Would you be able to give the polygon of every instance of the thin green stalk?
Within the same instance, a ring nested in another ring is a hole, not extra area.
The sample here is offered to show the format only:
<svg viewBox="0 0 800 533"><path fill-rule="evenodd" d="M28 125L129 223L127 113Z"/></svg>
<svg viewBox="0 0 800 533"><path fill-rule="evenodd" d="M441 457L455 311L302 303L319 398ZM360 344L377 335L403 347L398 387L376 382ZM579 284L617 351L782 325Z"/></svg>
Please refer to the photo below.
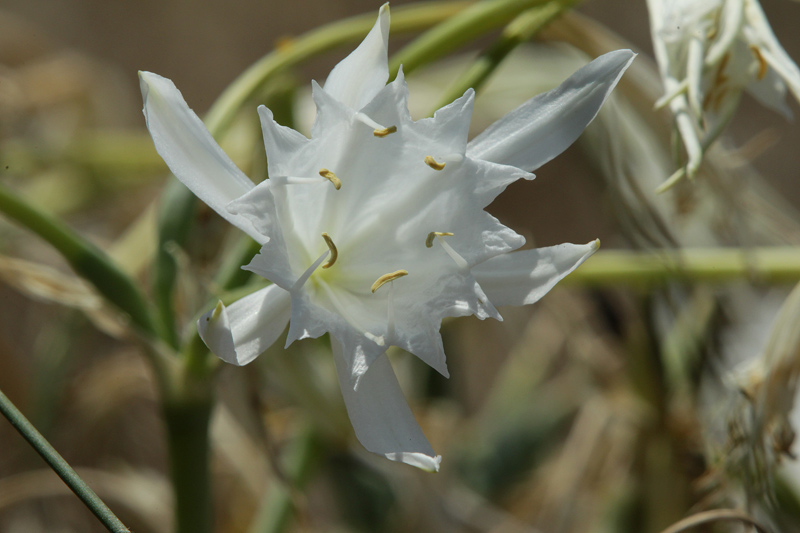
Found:
<svg viewBox="0 0 800 533"><path fill-rule="evenodd" d="M132 279L119 269L104 252L72 230L59 220L31 205L0 184L0 210L7 215L38 235L54 247L69 263L76 272L93 284L104 297L130 316L132 321L142 333L151 338L156 336L156 325L147 303Z"/></svg>
<svg viewBox="0 0 800 533"><path fill-rule="evenodd" d="M513 50L519 45L532 39L535 35L556 18L574 6L579 0L553 0L545 4L531 8L523 12L511 21L504 29L499 38L474 61L467 70L448 87L435 109L439 108L450 103L462 95L467 89L472 88L477 91Z"/></svg>
<svg viewBox="0 0 800 533"><path fill-rule="evenodd" d="M528 9L545 3L550 0L483 0L463 10L434 27L413 41L394 55L390 61L390 72L395 76L401 64L406 75L422 65L432 62L444 56L477 37L509 22L522 12Z"/></svg>
<svg viewBox="0 0 800 533"><path fill-rule="evenodd" d="M158 222L158 245L153 272L153 293L164 339L170 345L177 350L179 346L173 302L174 285L177 275L177 265L176 258L170 247L186 241L193 221L196 207L196 202L193 195L184 193L185 187L173 180L178 186L168 185L164 190L159 207Z"/></svg>
<svg viewBox="0 0 800 533"><path fill-rule="evenodd" d="M114 533L130 533L130 531L114 514L97 495L78 475L72 468L5 395L1 390L0 393L0 410L13 426L76 495L102 523L108 530Z"/></svg>
<svg viewBox="0 0 800 533"><path fill-rule="evenodd" d="M683 250L650 252L619 250L599 251L560 283L572 285L603 286L611 284L646 286L675 281L708 282L720 283L746 279L756 282L775 284L797 282L800 278L800 247L782 247L736 248L688 248Z"/></svg>
<svg viewBox="0 0 800 533"><path fill-rule="evenodd" d="M318 435L311 427L303 429L287 449L281 462L284 467L285 480L281 481L276 477L266 494L259 511L250 529L250 533L279 533L286 530L290 524L296 500L293 491L301 491L306 485L320 460L321 452L321 443Z"/></svg>

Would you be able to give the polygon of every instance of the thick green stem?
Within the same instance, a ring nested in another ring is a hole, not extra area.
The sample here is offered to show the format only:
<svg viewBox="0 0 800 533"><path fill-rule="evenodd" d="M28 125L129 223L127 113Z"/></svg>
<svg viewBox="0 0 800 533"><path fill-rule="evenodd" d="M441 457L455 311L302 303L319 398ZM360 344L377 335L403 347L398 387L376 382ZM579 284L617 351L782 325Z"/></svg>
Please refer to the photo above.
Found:
<svg viewBox="0 0 800 533"><path fill-rule="evenodd" d="M712 282L726 282L748 279L763 283L792 283L800 280L800 247L763 247L759 248L701 248L651 252L620 250L599 251L560 283L562 284L600 286L615 284L646 286L675 281Z"/></svg>
<svg viewBox="0 0 800 533"><path fill-rule="evenodd" d="M49 465L64 482L101 522L108 530L114 533L130 533L130 531L114 514L97 495L78 475L74 470L4 394L0 390L0 411L9 421L12 425L34 449Z"/></svg>
<svg viewBox="0 0 800 533"><path fill-rule="evenodd" d="M54 247L69 263L76 272L93 284L103 296L130 316L133 322L143 334L152 338L156 336L156 325L147 303L132 279L119 269L104 252L82 237L57 219L33 206L14 194L4 186L0 184L0 210L7 215L38 235Z"/></svg>
<svg viewBox="0 0 800 533"><path fill-rule="evenodd" d="M199 398L192 400L168 401L164 408L170 466L170 472L175 498L175 533L211 533L213 529L213 500L211 490L209 429L209 424L213 403L210 395L206 398Z"/></svg>
<svg viewBox="0 0 800 533"><path fill-rule="evenodd" d="M170 380L163 388L163 410L167 436L171 480L175 499L175 532L180 533L210 533L213 529L213 500L211 487L209 423L214 401L214 385L213 374L217 358L209 358L207 349L198 336L184 346L180 362L176 364Z"/></svg>

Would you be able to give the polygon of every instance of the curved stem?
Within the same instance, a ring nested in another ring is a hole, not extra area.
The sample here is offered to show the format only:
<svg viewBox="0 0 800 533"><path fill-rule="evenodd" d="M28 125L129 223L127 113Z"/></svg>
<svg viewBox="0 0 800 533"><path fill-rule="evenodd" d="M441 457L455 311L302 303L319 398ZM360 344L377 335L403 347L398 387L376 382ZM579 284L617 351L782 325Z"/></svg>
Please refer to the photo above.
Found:
<svg viewBox="0 0 800 533"><path fill-rule="evenodd" d="M114 533L130 533L130 531L114 514L97 495L78 475L75 471L5 395L1 390L0 392L0 411L9 421L13 426L75 494L103 524L110 531Z"/></svg>
<svg viewBox="0 0 800 533"><path fill-rule="evenodd" d="M525 10L545 3L550 0L485 0L467 8L436 26L393 55L390 61L390 72L395 76L401 64L406 74L449 53L480 35L509 22L515 17Z"/></svg>
<svg viewBox="0 0 800 533"><path fill-rule="evenodd" d="M531 8L521 13L506 26L497 40L479 56L461 76L450 84L435 109L438 109L460 97L468 88L479 89L509 54L519 45L531 39L542 29L556 18L581 0L553 0L542 5Z"/></svg>
<svg viewBox="0 0 800 533"><path fill-rule="evenodd" d="M255 63L236 79L220 96L209 111L205 119L206 125L214 136L221 135L243 104L254 96L267 80L286 69L334 47L355 41L363 38L375 22L375 13L369 13L338 21L308 32L282 46ZM474 0L451 0L413 4L392 9L391 30L392 34L420 31L449 18L474 3Z"/></svg>

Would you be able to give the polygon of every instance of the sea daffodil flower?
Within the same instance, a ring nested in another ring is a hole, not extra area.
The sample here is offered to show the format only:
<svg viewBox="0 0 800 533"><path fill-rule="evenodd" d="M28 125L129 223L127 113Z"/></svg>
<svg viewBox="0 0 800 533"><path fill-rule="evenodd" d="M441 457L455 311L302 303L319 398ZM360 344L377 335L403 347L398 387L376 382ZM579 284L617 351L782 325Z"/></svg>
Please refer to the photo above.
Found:
<svg viewBox="0 0 800 533"><path fill-rule="evenodd" d="M800 70L784 50L773 33L758 0L648 0L653 45L665 91L657 106L669 105L687 154L685 173L691 177L697 172L702 161L703 153L718 136L735 113L742 92L747 91L765 106L791 118L791 113L785 101L787 87L800 102Z"/></svg>
<svg viewBox="0 0 800 533"><path fill-rule="evenodd" d="M524 239L483 210L513 180L534 178L530 171L549 161L574 141L597 112L635 55L629 51L610 52L584 67L553 91L537 96L491 126L469 143L467 139L474 95L472 89L430 118L412 121L407 108L407 88L402 72L388 86L387 45L390 12L385 5L365 40L330 73L323 87L312 83L317 114L310 138L276 123L267 107L258 107L267 152L269 178L255 186L224 153L169 79L144 71L140 75L146 121L156 147L174 174L208 205L263 246L246 268L274 283L226 307L221 304L198 320L198 329L207 346L224 361L244 366L274 343L289 322L287 346L295 340L329 334L343 397L358 439L370 451L429 470L438 470L440 457L436 456L410 411L385 352L392 345L411 352L442 374L448 376L439 328L444 317L472 315L502 319L495 306L533 303L597 249L597 242L512 252L524 244Z"/></svg>

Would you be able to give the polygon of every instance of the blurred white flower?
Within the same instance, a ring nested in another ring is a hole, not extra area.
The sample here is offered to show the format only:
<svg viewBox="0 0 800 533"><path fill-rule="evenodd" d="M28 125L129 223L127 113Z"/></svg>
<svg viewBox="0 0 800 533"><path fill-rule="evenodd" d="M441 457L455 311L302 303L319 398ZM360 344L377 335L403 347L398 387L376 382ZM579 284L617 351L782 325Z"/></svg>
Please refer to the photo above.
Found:
<svg viewBox="0 0 800 533"><path fill-rule="evenodd" d="M765 106L790 118L791 113L785 101L787 87L800 102L800 71L778 42L757 0L648 0L653 46L666 93L656 106L669 105L687 155L686 165L674 177L684 175L693 176L700 166L704 152L719 135L735 113L742 91L747 91Z"/></svg>
<svg viewBox="0 0 800 533"><path fill-rule="evenodd" d="M333 69L323 87L312 83L317 115L310 139L275 122L268 108L259 107L268 159L269 179L255 186L222 151L170 81L153 73L140 73L147 124L156 147L177 178L218 213L262 244L261 252L245 267L274 283L226 307L221 304L201 318L197 326L208 347L225 361L245 365L270 346L290 322L287 345L295 340L330 333L340 385L356 435L367 450L429 470L438 470L440 457L436 456L410 411L385 352L391 344L411 352L444 375L448 376L439 328L444 317L471 315L501 319L494 305L521 305L535 302L597 249L597 242L512 252L524 244L524 239L483 210L505 187L556 156L575 140L597 112L635 55L629 51L609 52L577 72L556 89L529 100L468 144L467 139L474 94L472 90L428 119L412 121L407 110L407 88L402 72L388 85L387 45L390 10L383 6L376 23L361 45Z"/></svg>

